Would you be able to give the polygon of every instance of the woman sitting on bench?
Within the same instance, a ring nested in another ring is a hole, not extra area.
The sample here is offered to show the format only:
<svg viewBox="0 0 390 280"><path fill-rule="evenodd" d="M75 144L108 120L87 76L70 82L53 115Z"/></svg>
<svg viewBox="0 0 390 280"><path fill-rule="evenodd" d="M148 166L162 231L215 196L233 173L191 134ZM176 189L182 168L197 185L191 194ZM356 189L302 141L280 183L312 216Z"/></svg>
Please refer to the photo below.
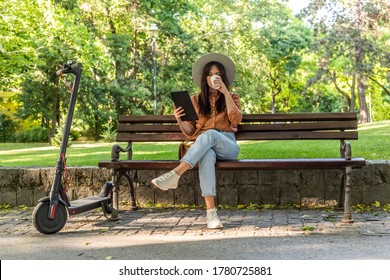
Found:
<svg viewBox="0 0 390 280"><path fill-rule="evenodd" d="M232 60L228 57L221 54L213 53L200 57L194 65L192 71L192 77L201 90L200 94L191 97L192 102L198 115L199 119L192 122L180 120L185 114L183 108L175 108L174 113L181 131L187 136L196 135L196 140L194 143L182 158L179 165L171 171L160 176L151 181L157 187L163 190L176 189L181 175L188 170L192 169L198 162L199 166L199 173L200 185L207 209L207 227L214 229L223 227L216 210L215 205L216 188L215 169L216 160L232 160L237 158L239 151L239 147L236 141L235 134L237 131L237 125L242 121L242 116L240 102L240 98L238 94L230 92L229 88L235 77L235 66Z"/></svg>

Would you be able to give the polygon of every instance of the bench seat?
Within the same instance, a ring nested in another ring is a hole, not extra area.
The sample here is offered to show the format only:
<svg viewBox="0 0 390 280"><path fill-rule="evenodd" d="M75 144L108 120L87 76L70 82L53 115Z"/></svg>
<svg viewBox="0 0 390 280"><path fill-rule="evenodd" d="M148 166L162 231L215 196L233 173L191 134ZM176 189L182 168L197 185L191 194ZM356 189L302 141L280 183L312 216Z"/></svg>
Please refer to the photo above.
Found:
<svg viewBox="0 0 390 280"><path fill-rule="evenodd" d="M338 169L342 170L346 167L361 168L365 165L365 159L361 158L354 158L349 160L341 158L336 158L322 159L314 158L312 159L246 159L240 160L218 161L216 164L216 169L224 170L281 170L285 169L289 170L296 169ZM122 160L118 161L99 161L99 168L115 169L138 170L170 170L174 168L179 164L179 160Z"/></svg>

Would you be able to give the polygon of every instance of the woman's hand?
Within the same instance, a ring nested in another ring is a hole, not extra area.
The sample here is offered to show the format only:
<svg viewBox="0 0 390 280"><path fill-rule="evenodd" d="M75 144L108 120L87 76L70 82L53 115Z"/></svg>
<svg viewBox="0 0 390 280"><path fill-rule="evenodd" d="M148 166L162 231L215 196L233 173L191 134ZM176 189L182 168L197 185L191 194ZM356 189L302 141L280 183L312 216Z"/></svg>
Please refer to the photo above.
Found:
<svg viewBox="0 0 390 280"><path fill-rule="evenodd" d="M186 114L185 115L184 110L182 107L176 108L174 105L174 114L176 119L179 125L182 122L181 117L185 116Z"/></svg>
<svg viewBox="0 0 390 280"><path fill-rule="evenodd" d="M216 85L216 89L220 90L219 91L225 95L225 96L230 94L226 86L223 81L220 77L219 77L214 80L214 84Z"/></svg>
<svg viewBox="0 0 390 280"><path fill-rule="evenodd" d="M193 133L194 129L191 125L187 124L186 122L181 120L181 117L185 116L184 110L182 107L176 108L174 105L174 115L182 132L187 135L191 135Z"/></svg>

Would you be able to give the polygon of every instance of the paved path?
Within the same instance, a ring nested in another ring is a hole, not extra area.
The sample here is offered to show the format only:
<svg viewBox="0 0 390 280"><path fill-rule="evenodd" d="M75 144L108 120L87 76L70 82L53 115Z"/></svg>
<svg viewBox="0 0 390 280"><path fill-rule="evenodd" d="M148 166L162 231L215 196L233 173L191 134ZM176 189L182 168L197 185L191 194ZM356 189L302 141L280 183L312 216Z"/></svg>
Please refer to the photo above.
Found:
<svg viewBox="0 0 390 280"><path fill-rule="evenodd" d="M218 212L225 227L221 230L210 230L205 227L205 211L201 209L143 209L136 211L121 211L119 221L107 221L99 210L93 211L70 217L64 229L55 235L43 235L36 231L31 221L32 209L0 211L0 260L65 259L82 259L93 260L116 259L120 260L131 259L221 259L258 259L279 260L292 259L301 260L318 259L322 260L339 259L379 259L390 260L390 213L382 211L352 214L355 221L352 225L344 225L340 222L342 217L342 210L327 211L323 209L283 209L239 210L223 209Z"/></svg>

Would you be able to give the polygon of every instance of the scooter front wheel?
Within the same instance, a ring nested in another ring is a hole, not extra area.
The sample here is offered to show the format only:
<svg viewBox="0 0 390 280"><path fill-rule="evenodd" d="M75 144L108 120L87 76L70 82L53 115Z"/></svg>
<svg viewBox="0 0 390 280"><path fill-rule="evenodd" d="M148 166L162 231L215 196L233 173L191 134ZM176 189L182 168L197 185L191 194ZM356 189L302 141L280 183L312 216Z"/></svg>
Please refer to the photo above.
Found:
<svg viewBox="0 0 390 280"><path fill-rule="evenodd" d="M38 203L34 209L32 215L33 223L36 229L40 232L44 234L52 234L56 233L62 229L65 225L67 221L68 214L66 209L64 205L60 203L57 206L57 207L54 219L49 219L48 215L49 211L49 200L43 201Z"/></svg>
<svg viewBox="0 0 390 280"><path fill-rule="evenodd" d="M111 214L113 211L113 186L111 181L107 181L109 182L106 182L101 191L99 195L99 197L108 197L109 199L109 201L103 204L102 207L105 214Z"/></svg>

